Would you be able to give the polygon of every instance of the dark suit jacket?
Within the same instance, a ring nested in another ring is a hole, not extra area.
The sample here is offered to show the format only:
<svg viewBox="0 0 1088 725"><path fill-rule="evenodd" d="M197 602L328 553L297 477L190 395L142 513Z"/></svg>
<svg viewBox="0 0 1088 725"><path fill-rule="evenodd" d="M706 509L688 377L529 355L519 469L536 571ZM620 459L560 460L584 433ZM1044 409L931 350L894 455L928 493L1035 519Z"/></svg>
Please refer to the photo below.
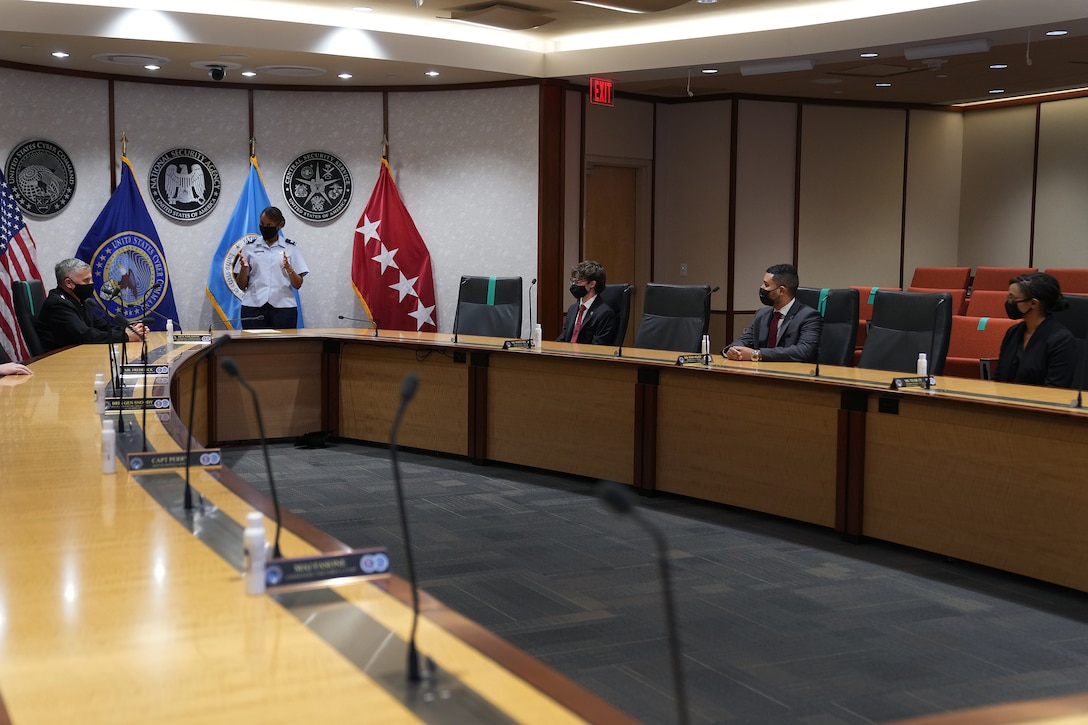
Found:
<svg viewBox="0 0 1088 725"><path fill-rule="evenodd" d="M40 340L46 352L68 346L90 343L122 342L127 340L127 333L123 330L109 325L105 319L89 311L76 299L66 294L58 288L54 288L48 294L35 323Z"/></svg>
<svg viewBox="0 0 1088 725"><path fill-rule="evenodd" d="M1012 326L1006 333L1003 339L994 379L999 381L1026 384L1070 388L1074 387L1078 356L1076 340L1065 326L1048 316L1037 328L1025 349L1022 342L1026 326L1022 323Z"/></svg>
<svg viewBox="0 0 1088 725"><path fill-rule="evenodd" d="M578 342L582 344L612 345L616 333L617 319L616 312L598 297L583 317L582 327L580 329ZM577 316L580 302L576 302L568 310L562 333L557 342L570 342Z"/></svg>
<svg viewBox="0 0 1088 725"><path fill-rule="evenodd" d="M822 332L822 319L817 311L795 300L785 318L779 323L777 345L772 348L766 346L768 338L770 321L774 310L772 306L765 306L756 312L752 324L747 327L739 338L726 348L740 346L761 350L763 361L774 362L816 362L818 358L819 345Z"/></svg>

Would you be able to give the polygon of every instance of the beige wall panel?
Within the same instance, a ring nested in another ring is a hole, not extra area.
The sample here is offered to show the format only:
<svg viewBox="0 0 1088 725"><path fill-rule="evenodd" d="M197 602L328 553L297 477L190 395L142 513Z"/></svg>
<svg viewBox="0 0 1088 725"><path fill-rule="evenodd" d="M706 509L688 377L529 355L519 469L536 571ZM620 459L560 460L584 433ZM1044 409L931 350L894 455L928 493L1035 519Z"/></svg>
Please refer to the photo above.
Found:
<svg viewBox="0 0 1088 725"><path fill-rule="evenodd" d="M441 331L452 331L460 277L465 274L522 277L526 293L531 279L537 276L539 113L539 88L532 86L493 89L389 94L390 155L398 189L431 254L438 307L438 326ZM340 298L346 302L354 296L346 269ZM376 166L371 182L364 186L368 197L376 178ZM523 310L523 331L528 329L528 308ZM350 236L342 243L351 244Z"/></svg>
<svg viewBox="0 0 1088 725"><path fill-rule="evenodd" d="M793 261L793 247L795 200L797 105L792 103L778 103L755 101L741 101L739 106L737 168L736 242L733 274L735 310L752 310L760 305L756 291L766 269L773 264ZM808 283L802 272L802 284Z"/></svg>
<svg viewBox="0 0 1088 725"><path fill-rule="evenodd" d="M963 153L959 255L959 266L1023 266L1028 265L1035 138L1035 105L970 113L965 115Z"/></svg>
<svg viewBox="0 0 1088 725"><path fill-rule="evenodd" d="M52 267L60 260L73 256L77 247L110 195L110 161L104 149L109 143L108 117L109 103L107 82L0 68L0 96L6 100L3 122L0 126L0 161L4 162L17 144L34 139L44 139L59 145L70 157L75 168L76 184L72 199L62 212L46 220L27 216L26 221L36 245L39 263L47 289L56 285Z"/></svg>
<svg viewBox="0 0 1088 725"><path fill-rule="evenodd" d="M1084 130L1088 122L1088 97L1041 104L1041 111L1033 266L1043 269L1050 267L1088 267L1088 245L1084 244L1085 232L1088 227L1088 137Z"/></svg>
<svg viewBox="0 0 1088 725"><path fill-rule="evenodd" d="M954 113L910 110L904 247L904 283L908 285L917 266L956 266L958 256L959 208L961 173L963 115Z"/></svg>
<svg viewBox="0 0 1088 725"><path fill-rule="evenodd" d="M586 154L591 156L630 159L652 159L654 151L653 125L654 105L647 102L617 99L614 107L586 104Z"/></svg>
<svg viewBox="0 0 1088 725"><path fill-rule="evenodd" d="M727 272L731 102L718 101L698 104L662 105L658 108L654 254L654 282L673 284L704 284L725 286ZM724 294L720 292L711 299L716 309L724 309ZM681 265L686 265L687 275L682 274Z"/></svg>
<svg viewBox="0 0 1088 725"><path fill-rule="evenodd" d="M264 340L249 344L232 346L230 353L242 373L252 386L262 404L262 416L267 440L295 436L322 429L322 342L318 340ZM222 372L218 372L215 384L217 437L219 441L256 440L261 436L252 396L237 380Z"/></svg>
<svg viewBox="0 0 1088 725"><path fill-rule="evenodd" d="M205 293L210 262L240 196L248 171L249 138L247 93L243 90L173 86L123 82L115 84L115 125L118 132L128 134L128 154L136 179L163 246L180 323L186 329L207 329L213 319L213 311ZM164 152L177 147L193 148L206 154L219 170L222 193L213 211L198 222L181 222L168 218L157 209L148 195L148 174L155 159ZM287 209L283 208L287 218L286 233L290 238L309 239ZM266 188L273 195L277 184L274 172L262 165ZM84 220L84 228L73 243L73 252L101 208ZM258 159L263 159L258 145Z"/></svg>
<svg viewBox="0 0 1088 725"><path fill-rule="evenodd" d="M898 286L899 277L903 183L905 112L897 110L804 106L802 119L801 174L798 265L800 275L806 286L835 287L854 285Z"/></svg>

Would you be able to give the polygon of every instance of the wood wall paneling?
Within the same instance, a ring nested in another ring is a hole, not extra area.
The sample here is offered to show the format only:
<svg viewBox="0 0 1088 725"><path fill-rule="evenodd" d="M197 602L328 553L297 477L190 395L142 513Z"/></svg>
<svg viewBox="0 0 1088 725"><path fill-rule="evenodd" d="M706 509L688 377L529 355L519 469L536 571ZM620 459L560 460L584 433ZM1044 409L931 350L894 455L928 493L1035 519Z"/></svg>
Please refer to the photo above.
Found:
<svg viewBox="0 0 1088 725"><path fill-rule="evenodd" d="M904 285L909 285L915 268L921 266L957 266L960 206L961 172L963 149L963 115L945 112L910 110L904 237Z"/></svg>
<svg viewBox="0 0 1088 725"><path fill-rule="evenodd" d="M1088 121L1088 97L1059 102L1042 104L1039 151L1034 246L1034 265L1042 269L1049 267L1088 267L1088 245L1084 244L1085 232L1088 227L1088 137L1084 130Z"/></svg>

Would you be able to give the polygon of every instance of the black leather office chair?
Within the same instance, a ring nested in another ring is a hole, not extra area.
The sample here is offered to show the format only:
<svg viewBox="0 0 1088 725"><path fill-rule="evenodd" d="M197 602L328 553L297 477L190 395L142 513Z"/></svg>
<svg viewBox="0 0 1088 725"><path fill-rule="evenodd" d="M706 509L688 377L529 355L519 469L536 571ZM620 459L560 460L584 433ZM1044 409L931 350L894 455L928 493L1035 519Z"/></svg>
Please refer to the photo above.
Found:
<svg viewBox="0 0 1088 725"><path fill-rule="evenodd" d="M622 346L628 330L632 295L634 290L633 286L627 283L608 283L600 296L602 301L617 313L617 324L614 339L609 343L618 347Z"/></svg>
<svg viewBox="0 0 1088 725"><path fill-rule="evenodd" d="M45 352L36 330L35 323L36 318L45 300L45 290L42 282L38 280L29 281L12 281L12 288L13 303L17 321L25 343L32 356L41 355Z"/></svg>
<svg viewBox="0 0 1088 725"><path fill-rule="evenodd" d="M711 289L709 285L672 285L651 283L646 286L641 322L634 343L634 347L696 353L700 352L702 336L708 333L709 326Z"/></svg>
<svg viewBox="0 0 1088 725"><path fill-rule="evenodd" d="M1076 388L1081 389L1088 387L1088 296L1066 294L1062 295L1068 305L1066 309L1052 313L1055 320L1066 326L1077 340L1078 344L1078 364L1074 384Z"/></svg>
<svg viewBox="0 0 1088 725"><path fill-rule="evenodd" d="M929 375L942 375L948 350L952 315L952 296L948 293L915 293L878 290L875 295L872 317L858 367L909 373L915 373L919 353L926 353Z"/></svg>
<svg viewBox="0 0 1088 725"><path fill-rule="evenodd" d="M521 277L503 277L461 276L453 333L514 339L521 338L523 294Z"/></svg>
<svg viewBox="0 0 1088 725"><path fill-rule="evenodd" d="M858 290L851 288L818 288L798 287L795 298L800 302L819 311L822 317L823 325L818 358L821 365L852 366L858 327L860 298Z"/></svg>

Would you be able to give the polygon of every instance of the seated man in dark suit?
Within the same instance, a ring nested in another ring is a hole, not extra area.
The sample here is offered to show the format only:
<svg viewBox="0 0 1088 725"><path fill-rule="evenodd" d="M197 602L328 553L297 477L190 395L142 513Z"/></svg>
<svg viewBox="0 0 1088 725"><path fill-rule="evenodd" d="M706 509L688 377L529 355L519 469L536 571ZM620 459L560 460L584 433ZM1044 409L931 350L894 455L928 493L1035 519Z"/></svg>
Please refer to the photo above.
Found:
<svg viewBox="0 0 1088 725"><path fill-rule="evenodd" d="M738 339L725 348L722 354L730 360L780 362L813 362L817 361L822 327L822 318L816 310L797 301L795 297L799 282L796 268L790 264L778 264L767 269L758 293L765 307L756 312L752 324L747 327Z"/></svg>
<svg viewBox="0 0 1088 725"><path fill-rule="evenodd" d="M42 344L46 352L68 346L90 343L108 343L140 340L146 329L141 323L135 323L123 329L115 325L111 325L102 317L87 309L84 303L93 296L92 272L86 262L71 258L60 261L54 268L58 286L50 291L38 315L35 325Z"/></svg>
<svg viewBox="0 0 1088 725"><path fill-rule="evenodd" d="M616 334L617 318L616 312L598 296L606 287L606 275L604 267L597 262L586 260L572 268L570 291L577 301L568 311L561 336L557 341L601 345L611 345Z"/></svg>

